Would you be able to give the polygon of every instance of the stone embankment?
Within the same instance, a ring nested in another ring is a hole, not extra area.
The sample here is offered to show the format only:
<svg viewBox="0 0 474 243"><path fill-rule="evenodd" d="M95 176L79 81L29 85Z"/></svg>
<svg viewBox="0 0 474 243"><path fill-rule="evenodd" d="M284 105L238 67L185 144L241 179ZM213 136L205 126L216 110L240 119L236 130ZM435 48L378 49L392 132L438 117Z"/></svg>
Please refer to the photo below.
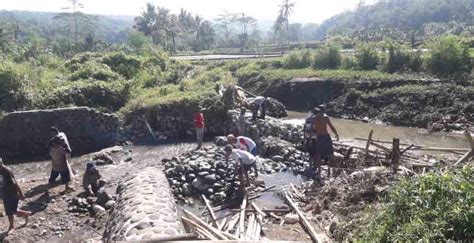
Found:
<svg viewBox="0 0 474 243"><path fill-rule="evenodd" d="M156 168L148 167L140 172L130 177L124 179L119 185L117 189L117 201L106 225L106 229L103 236L104 242L123 241L133 241L156 240L162 237L177 235L184 233L184 228L178 216L176 203L165 176L162 171Z"/></svg>
<svg viewBox="0 0 474 243"><path fill-rule="evenodd" d="M97 151L101 149L115 144L117 137L117 133L119 126L119 119L114 115L100 112L94 109L83 107L76 107L74 108L68 108L45 110L39 110L16 112L9 113L0 120L0 155L6 163L14 158L16 159L24 157L40 157L47 156L48 152L47 144L49 137L49 128L54 125L61 131L65 132L67 135L74 154L79 154Z"/></svg>

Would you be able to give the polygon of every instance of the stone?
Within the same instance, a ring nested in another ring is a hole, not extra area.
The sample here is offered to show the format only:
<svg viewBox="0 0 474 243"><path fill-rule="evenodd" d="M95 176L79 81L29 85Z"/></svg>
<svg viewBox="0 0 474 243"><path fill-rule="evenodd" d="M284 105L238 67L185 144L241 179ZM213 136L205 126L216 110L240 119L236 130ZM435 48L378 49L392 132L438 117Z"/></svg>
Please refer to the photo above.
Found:
<svg viewBox="0 0 474 243"><path fill-rule="evenodd" d="M106 211L103 207L97 204L94 204L92 207L92 211L93 211L95 215L99 215L105 213Z"/></svg>
<svg viewBox="0 0 474 243"><path fill-rule="evenodd" d="M284 160L283 156L275 155L277 156L273 156L271 159L276 162L282 162Z"/></svg>
<svg viewBox="0 0 474 243"><path fill-rule="evenodd" d="M284 217L284 222L288 224L294 224L299 222L299 216L296 214L286 214Z"/></svg>
<svg viewBox="0 0 474 243"><path fill-rule="evenodd" d="M192 182L196 177L196 175L191 173L189 174L187 174L186 177L186 181L188 182Z"/></svg>
<svg viewBox="0 0 474 243"><path fill-rule="evenodd" d="M200 177L204 177L210 174L209 173L208 171L201 171L203 172L199 172L198 175Z"/></svg>
<svg viewBox="0 0 474 243"><path fill-rule="evenodd" d="M217 181L216 176L215 174L209 174L211 175L206 175L204 178L204 179L207 184L212 184L216 182Z"/></svg>
<svg viewBox="0 0 474 243"><path fill-rule="evenodd" d="M108 200L110 201L106 202L104 207L108 210L108 209L112 209L115 205L116 202L113 200Z"/></svg>

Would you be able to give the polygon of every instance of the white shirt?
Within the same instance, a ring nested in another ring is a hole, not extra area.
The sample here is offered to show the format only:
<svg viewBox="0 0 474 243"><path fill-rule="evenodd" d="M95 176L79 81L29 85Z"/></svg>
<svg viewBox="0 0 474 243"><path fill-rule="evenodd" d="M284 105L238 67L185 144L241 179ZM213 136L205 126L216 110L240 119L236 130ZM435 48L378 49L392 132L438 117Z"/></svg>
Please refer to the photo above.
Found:
<svg viewBox="0 0 474 243"><path fill-rule="evenodd" d="M256 147L256 143L251 139L247 137L243 136L240 136L236 137L236 144L237 148L238 148L244 151L250 152ZM247 147L248 145L248 149Z"/></svg>
<svg viewBox="0 0 474 243"><path fill-rule="evenodd" d="M266 100L265 97L261 96L258 96L254 98L253 103L259 106L263 104L265 101Z"/></svg>
<svg viewBox="0 0 474 243"><path fill-rule="evenodd" d="M256 158L251 154L249 152L237 149L233 149L231 155L233 159L237 162L240 162L245 165L250 165L256 162Z"/></svg>

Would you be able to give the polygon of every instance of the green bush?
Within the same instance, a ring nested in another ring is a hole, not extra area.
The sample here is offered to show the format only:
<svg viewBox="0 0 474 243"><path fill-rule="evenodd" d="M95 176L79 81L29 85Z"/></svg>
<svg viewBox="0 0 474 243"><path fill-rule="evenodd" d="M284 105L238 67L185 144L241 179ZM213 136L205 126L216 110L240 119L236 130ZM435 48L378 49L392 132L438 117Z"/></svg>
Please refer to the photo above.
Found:
<svg viewBox="0 0 474 243"><path fill-rule="evenodd" d="M121 53L112 53L103 57L101 62L107 65L115 72L119 74L128 79L132 78L139 72L141 64L140 60L134 57L125 54L120 52Z"/></svg>
<svg viewBox="0 0 474 243"><path fill-rule="evenodd" d="M331 45L327 46L325 46L317 50L315 55L314 58L313 67L317 69L336 69L340 67L341 65L341 57L340 50L337 46Z"/></svg>
<svg viewBox="0 0 474 243"><path fill-rule="evenodd" d="M0 110L9 111L17 110L25 108L31 102L31 97L27 89L31 81L25 71L23 67L19 65L9 64L0 64Z"/></svg>
<svg viewBox="0 0 474 243"><path fill-rule="evenodd" d="M434 74L442 76L459 75L466 74L470 73L472 68L471 61L469 53L469 49L467 45L463 45L456 37L452 36L446 36L448 37L443 37L431 44L431 56L428 60L428 69Z"/></svg>
<svg viewBox="0 0 474 243"><path fill-rule="evenodd" d="M311 54L309 50L305 49L300 49L302 50L298 50L290 52L289 54L285 56L283 63L283 67L289 69L297 69L306 68L311 66Z"/></svg>
<svg viewBox="0 0 474 243"><path fill-rule="evenodd" d="M390 191L383 207L375 210L373 208L366 219L370 221L370 225L361 225L360 234L364 241L388 242L415 242L421 240L429 242L437 242L450 240L459 241L468 241L474 238L474 200L473 196L474 188L474 169L470 164L460 170L453 172L432 172L416 177L404 178Z"/></svg>
<svg viewBox="0 0 474 243"><path fill-rule="evenodd" d="M404 50L400 47L392 44L389 47L388 59L386 64L385 71L392 73L402 71L407 69L410 63L410 57L406 50Z"/></svg>
<svg viewBox="0 0 474 243"><path fill-rule="evenodd" d="M357 69L358 67L357 61L354 57L350 56L345 56L347 57L343 57L342 60L341 68L346 70L350 70Z"/></svg>
<svg viewBox="0 0 474 243"><path fill-rule="evenodd" d="M411 52L410 54L410 58L409 69L413 72L418 72L422 71L423 64L423 60L421 56L421 52L422 51L418 50L415 52Z"/></svg>
<svg viewBox="0 0 474 243"><path fill-rule="evenodd" d="M112 81L117 80L119 79L119 75L113 71L110 67L102 63L95 61L88 61L80 66L78 70L74 72L70 75L69 80L74 81L84 79L92 79L104 81Z"/></svg>
<svg viewBox="0 0 474 243"><path fill-rule="evenodd" d="M68 106L72 105L77 106L85 106L97 108L103 110L116 111L123 107L128 100L130 93L130 84L123 81L111 83L100 81L91 82L89 81L77 81L68 85L60 87L46 94L36 103L39 108L52 108Z"/></svg>
<svg viewBox="0 0 474 243"><path fill-rule="evenodd" d="M356 56L356 58L359 68L363 70L373 70L377 69L377 67L379 59L377 51L373 46L369 45L361 45L363 46L359 46Z"/></svg>

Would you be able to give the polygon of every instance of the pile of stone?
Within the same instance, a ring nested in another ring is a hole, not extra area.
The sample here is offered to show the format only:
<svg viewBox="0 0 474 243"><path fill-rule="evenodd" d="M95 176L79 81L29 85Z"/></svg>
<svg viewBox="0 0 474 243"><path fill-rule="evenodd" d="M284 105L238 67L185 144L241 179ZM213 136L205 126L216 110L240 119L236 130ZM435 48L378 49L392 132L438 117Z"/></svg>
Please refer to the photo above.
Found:
<svg viewBox="0 0 474 243"><path fill-rule="evenodd" d="M83 214L92 213L92 215L100 215L104 213L108 210L113 208L115 204L115 200L103 189L105 188L100 188L97 193L95 197L74 197L70 200L68 210L69 212Z"/></svg>
<svg viewBox="0 0 474 243"><path fill-rule="evenodd" d="M238 188L239 182L234 176L235 164L232 162L225 162L225 153L222 148L214 146L207 146L202 149L185 154L179 157L174 157L170 159L163 159L162 163L165 167L165 174L173 192L179 200L185 201L187 197L204 195L216 202L222 202L227 198L232 197Z"/></svg>

